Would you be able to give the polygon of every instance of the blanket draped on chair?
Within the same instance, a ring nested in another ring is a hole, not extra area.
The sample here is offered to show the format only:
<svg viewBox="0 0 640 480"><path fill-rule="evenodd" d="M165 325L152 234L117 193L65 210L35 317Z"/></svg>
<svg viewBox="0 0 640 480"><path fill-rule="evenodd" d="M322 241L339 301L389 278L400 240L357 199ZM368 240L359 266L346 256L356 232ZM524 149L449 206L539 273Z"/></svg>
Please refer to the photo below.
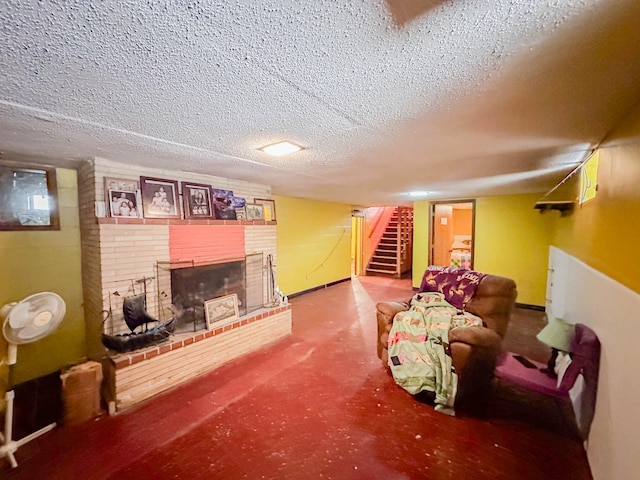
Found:
<svg viewBox="0 0 640 480"><path fill-rule="evenodd" d="M480 282L485 275L475 271L457 267L447 267L429 266L423 276L420 288L420 292L430 291L443 293L447 301L459 309L464 309L466 305L473 297Z"/></svg>
<svg viewBox="0 0 640 480"><path fill-rule="evenodd" d="M412 299L409 310L400 312L395 315L388 339L389 366L396 383L413 395L423 391L430 391L435 393L436 410L453 415L453 406L457 385L457 376L454 370L449 352L449 341L448 337L450 329L482 325L481 319L473 314L459 311L445 300L444 294L437 292L417 293Z"/></svg>

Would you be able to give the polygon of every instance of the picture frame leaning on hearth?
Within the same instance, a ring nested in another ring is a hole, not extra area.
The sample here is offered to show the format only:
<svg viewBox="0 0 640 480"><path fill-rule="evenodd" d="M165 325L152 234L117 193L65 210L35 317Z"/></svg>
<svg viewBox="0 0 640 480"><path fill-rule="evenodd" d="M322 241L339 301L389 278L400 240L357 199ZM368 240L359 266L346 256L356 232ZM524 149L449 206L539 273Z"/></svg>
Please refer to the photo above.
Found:
<svg viewBox="0 0 640 480"><path fill-rule="evenodd" d="M240 317L239 316L238 297L236 293L231 294L205 301L204 304L206 324L208 330L213 330L216 326L228 323Z"/></svg>

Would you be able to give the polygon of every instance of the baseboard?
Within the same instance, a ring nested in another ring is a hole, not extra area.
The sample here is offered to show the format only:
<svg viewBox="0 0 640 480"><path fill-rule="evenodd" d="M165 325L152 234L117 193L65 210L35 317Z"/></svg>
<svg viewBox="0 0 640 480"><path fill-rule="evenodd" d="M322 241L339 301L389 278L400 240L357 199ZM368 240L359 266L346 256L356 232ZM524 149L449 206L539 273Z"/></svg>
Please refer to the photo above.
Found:
<svg viewBox="0 0 640 480"><path fill-rule="evenodd" d="M308 289L288 295L289 299L297 297L304 294L313 292L314 291L332 286L338 284L349 281L351 281L351 277L350 277L335 281L322 285L321 285Z"/></svg>
<svg viewBox="0 0 640 480"><path fill-rule="evenodd" d="M530 304L518 303L516 301L515 306L519 308L527 309L544 312L546 307L542 306L534 305Z"/></svg>

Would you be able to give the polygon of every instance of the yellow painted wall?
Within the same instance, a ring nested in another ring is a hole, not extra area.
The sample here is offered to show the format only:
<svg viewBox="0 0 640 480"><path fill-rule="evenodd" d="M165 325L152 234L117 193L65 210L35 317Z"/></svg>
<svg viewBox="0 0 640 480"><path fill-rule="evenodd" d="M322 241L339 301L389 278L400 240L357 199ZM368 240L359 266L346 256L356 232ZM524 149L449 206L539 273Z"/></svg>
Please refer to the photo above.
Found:
<svg viewBox="0 0 640 480"><path fill-rule="evenodd" d="M423 274L428 265L429 225L429 201L417 201L413 203L414 213L413 244L412 284L413 288L419 288Z"/></svg>
<svg viewBox="0 0 640 480"><path fill-rule="evenodd" d="M350 277L351 273L350 247L351 243L351 214L352 206L345 204L308 200L290 197L274 196L277 212L277 283L284 294L289 295Z"/></svg>
<svg viewBox="0 0 640 480"><path fill-rule="evenodd" d="M66 315L58 329L47 337L34 343L18 346L18 362L14 369L14 383L18 383L45 375L83 360L86 354L83 310L82 302L81 263L77 178L75 169L56 169L61 230L57 231L30 231L0 232L0 263L2 270L0 277L0 305L21 300L31 294L43 291L55 292L63 298L66 304ZM5 353L6 347L4 337L0 336L0 350Z"/></svg>
<svg viewBox="0 0 640 480"><path fill-rule="evenodd" d="M542 215L532 207L540 197L540 193L531 195L519 195L484 197L476 199L476 210L474 270L508 277L515 280L518 287L518 303L544 306L545 298L548 252L552 236L553 219L550 214ZM418 288L423 271L428 263L428 249L429 201L414 202L414 255L413 286Z"/></svg>
<svg viewBox="0 0 640 480"><path fill-rule="evenodd" d="M577 208L573 214L556 220L556 234L553 240L553 244L636 292L640 292L640 191L639 185L640 180L640 112L638 118L625 126L600 152L597 196L594 199Z"/></svg>
<svg viewBox="0 0 640 480"><path fill-rule="evenodd" d="M515 280L518 290L517 303L544 306L548 263L548 250L553 234L553 221L559 212L549 212L542 214L533 208L536 201L540 198L540 194L496 196L478 198L476 202L476 218L474 264L475 270L508 277Z"/></svg>

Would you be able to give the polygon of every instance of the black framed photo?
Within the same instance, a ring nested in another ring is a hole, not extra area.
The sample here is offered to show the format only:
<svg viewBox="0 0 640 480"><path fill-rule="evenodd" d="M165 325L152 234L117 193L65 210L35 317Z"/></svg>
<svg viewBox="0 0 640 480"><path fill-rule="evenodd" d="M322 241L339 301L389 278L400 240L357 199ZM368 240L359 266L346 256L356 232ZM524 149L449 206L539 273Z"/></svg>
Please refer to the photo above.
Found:
<svg viewBox="0 0 640 480"><path fill-rule="evenodd" d="M134 192L127 191L109 190L110 197L109 204L109 212L111 217L133 217L137 218L141 216L139 210L136 193Z"/></svg>
<svg viewBox="0 0 640 480"><path fill-rule="evenodd" d="M181 218L180 210L178 204L178 182L173 180L140 176L140 185L142 196L144 218Z"/></svg>
<svg viewBox="0 0 640 480"><path fill-rule="evenodd" d="M15 164L11 162L1 162L0 167L0 230L60 230L58 211L56 173L54 168L33 165Z"/></svg>
<svg viewBox="0 0 640 480"><path fill-rule="evenodd" d="M181 186L184 204L184 208L185 218L213 218L211 187L208 185L189 182L181 182Z"/></svg>

